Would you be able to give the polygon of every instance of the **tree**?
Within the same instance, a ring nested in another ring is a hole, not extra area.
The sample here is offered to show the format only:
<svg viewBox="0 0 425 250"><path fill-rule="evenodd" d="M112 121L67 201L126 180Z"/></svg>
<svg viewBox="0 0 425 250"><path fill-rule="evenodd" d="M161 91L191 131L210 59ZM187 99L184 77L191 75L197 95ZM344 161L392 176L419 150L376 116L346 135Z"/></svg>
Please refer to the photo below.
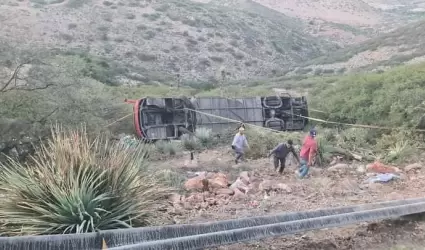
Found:
<svg viewBox="0 0 425 250"><path fill-rule="evenodd" d="M54 84L52 83L45 83L39 86L31 84L28 74L23 74L21 70L26 69L28 72L33 63L44 64L40 61L36 60L30 60L23 62L17 62L9 77L6 75L0 78L0 92L7 92L12 90L16 90L29 91L40 89L45 89ZM7 71L7 69L3 71Z"/></svg>

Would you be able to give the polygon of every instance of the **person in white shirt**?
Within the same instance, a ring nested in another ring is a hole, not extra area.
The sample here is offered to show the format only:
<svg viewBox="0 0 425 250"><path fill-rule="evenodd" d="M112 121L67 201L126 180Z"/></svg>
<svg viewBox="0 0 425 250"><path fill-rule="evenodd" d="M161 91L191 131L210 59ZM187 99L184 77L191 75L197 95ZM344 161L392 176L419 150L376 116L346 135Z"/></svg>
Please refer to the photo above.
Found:
<svg viewBox="0 0 425 250"><path fill-rule="evenodd" d="M235 152L236 157L235 161L236 165L239 161L240 160L244 160L244 156L245 148L249 148L249 144L248 143L245 135L244 134L244 130L245 130L242 126L241 128L240 126L239 131L234 137L232 144L232 148Z"/></svg>

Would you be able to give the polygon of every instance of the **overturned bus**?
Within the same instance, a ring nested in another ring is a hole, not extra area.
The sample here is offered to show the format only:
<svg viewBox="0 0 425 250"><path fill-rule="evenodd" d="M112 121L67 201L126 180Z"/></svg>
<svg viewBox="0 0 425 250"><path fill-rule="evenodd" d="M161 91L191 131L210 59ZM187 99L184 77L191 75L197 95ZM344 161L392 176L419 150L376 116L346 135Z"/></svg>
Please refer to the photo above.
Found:
<svg viewBox="0 0 425 250"><path fill-rule="evenodd" d="M134 118L134 122L136 133L139 137L152 140L165 139L178 139L182 134L193 132L198 128L202 127L211 129L212 133L219 133L227 129L234 128L240 123L251 124L280 131L286 131L303 130L308 122L308 107L306 97L294 97L287 95L282 95L262 97L233 98L215 97L194 97L190 98L184 97L157 98L151 97L135 100L126 100L127 103L133 104Z"/></svg>

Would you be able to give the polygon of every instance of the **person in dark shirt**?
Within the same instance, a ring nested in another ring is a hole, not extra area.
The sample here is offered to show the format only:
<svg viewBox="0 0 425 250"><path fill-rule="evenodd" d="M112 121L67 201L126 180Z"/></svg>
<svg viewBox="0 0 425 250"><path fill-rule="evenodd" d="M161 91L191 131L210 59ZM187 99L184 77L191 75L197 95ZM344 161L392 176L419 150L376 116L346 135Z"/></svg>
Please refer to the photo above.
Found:
<svg viewBox="0 0 425 250"><path fill-rule="evenodd" d="M292 140L288 140L288 142L286 143L281 143L276 146L269 154L268 157L269 157L274 154L274 166L276 171L279 166L280 162L280 166L279 173L282 174L285 167L286 158L289 153L292 153L298 162L300 162L298 155L295 151Z"/></svg>

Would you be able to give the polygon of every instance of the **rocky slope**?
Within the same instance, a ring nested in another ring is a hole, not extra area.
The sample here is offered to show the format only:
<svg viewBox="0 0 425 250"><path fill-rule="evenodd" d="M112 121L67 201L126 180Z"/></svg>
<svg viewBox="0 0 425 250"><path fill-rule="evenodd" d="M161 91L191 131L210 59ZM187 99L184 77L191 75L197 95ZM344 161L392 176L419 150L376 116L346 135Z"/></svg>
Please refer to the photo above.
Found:
<svg viewBox="0 0 425 250"><path fill-rule="evenodd" d="M342 72L372 70L385 70L390 67L396 65L417 63L425 61L425 49L423 45L425 41L425 20L422 20L397 29L368 40L362 43L342 49L311 61L305 64L304 73L308 68L309 73L328 71L337 71L343 68Z"/></svg>

